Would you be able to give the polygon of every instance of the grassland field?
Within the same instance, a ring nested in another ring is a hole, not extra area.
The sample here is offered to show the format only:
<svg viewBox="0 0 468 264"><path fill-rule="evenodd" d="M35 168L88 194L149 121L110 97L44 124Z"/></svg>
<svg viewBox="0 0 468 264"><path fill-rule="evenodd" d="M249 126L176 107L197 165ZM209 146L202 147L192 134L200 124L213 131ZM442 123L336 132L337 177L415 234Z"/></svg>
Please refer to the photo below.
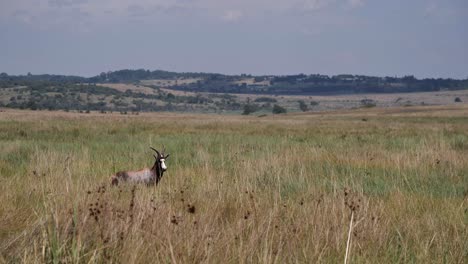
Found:
<svg viewBox="0 0 468 264"><path fill-rule="evenodd" d="M137 115L101 114L97 113L85 114L43 111L0 110L0 262L9 263L341 263L344 259L352 216L348 263L468 263L468 104L451 106L429 106L361 109L314 113L300 113L262 117L252 116L227 116L211 114L143 113ZM138 169L152 165L154 160L149 146L161 149L164 144L170 156L166 163L168 170L158 186L130 185L110 186L110 175L120 170Z"/></svg>

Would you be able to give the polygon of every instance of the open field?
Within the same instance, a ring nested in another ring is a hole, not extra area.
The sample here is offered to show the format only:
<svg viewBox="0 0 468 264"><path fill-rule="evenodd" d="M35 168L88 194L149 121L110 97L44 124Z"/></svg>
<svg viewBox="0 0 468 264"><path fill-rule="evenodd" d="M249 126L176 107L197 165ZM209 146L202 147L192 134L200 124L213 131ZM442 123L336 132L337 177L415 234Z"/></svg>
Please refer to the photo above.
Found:
<svg viewBox="0 0 468 264"><path fill-rule="evenodd" d="M138 93L148 94L150 95L155 94L158 92L156 90L148 87L137 85L130 84L116 83L105 83L101 84L98 84L98 86L107 87L114 89L121 92L127 92L125 91L130 90L133 92Z"/></svg>
<svg viewBox="0 0 468 264"><path fill-rule="evenodd" d="M195 83L202 80L202 78L184 78L186 79L180 78L176 78L178 79L159 79L145 80L141 80L142 85L152 85L164 87L168 87L176 85L183 85L188 84Z"/></svg>
<svg viewBox="0 0 468 264"><path fill-rule="evenodd" d="M251 78L253 77L249 78L244 78L234 82L232 82L239 85L243 84L250 85L254 85L267 86L271 85L270 81L269 80L255 81L255 78Z"/></svg>
<svg viewBox="0 0 468 264"><path fill-rule="evenodd" d="M363 100L368 100L378 107L389 107L430 105L459 105L468 102L468 90L457 90L453 91L419 92L409 93L390 93L360 94L324 95L280 95L276 96L272 95L256 94L230 94L235 101L244 104L255 99L268 97L276 100L278 104L286 108L290 111L300 111L298 104L299 99L303 101L308 105L310 110L317 111L327 111L334 110L358 108L363 106ZM99 84L102 86L112 88L124 92L127 90L149 94L157 93L155 89L143 86L130 84ZM198 95L208 97L214 94L203 92L198 93L175 90L165 86L161 86L159 90L165 93L171 93L177 96L194 96ZM254 78L247 78L238 82L241 83L245 82L250 84L254 82ZM144 84L154 84L157 82L148 82L158 80L141 81ZM455 102L455 98L459 98L461 102ZM310 105L311 101L317 104ZM191 79L181 81L192 81Z"/></svg>
<svg viewBox="0 0 468 264"><path fill-rule="evenodd" d="M468 252L468 104L452 106L428 106L347 110L257 117L160 113L142 113L137 116L92 113L86 114L46 111L22 111L3 109L0 114L0 262L51 263L200 263L339 263L344 259L351 215L353 215L349 263L467 263ZM151 166L153 161L149 146L160 148L164 144L171 156L167 161L168 169L160 185L155 187L125 185L117 187L109 186L109 176L116 171Z"/></svg>
<svg viewBox="0 0 468 264"><path fill-rule="evenodd" d="M313 95L309 96L303 95L282 95L274 96L270 95L252 94L231 94L237 96L236 100L242 102L246 102L248 97L252 100L263 97L268 97L276 99L280 105L291 111L300 111L298 105L298 101L302 100L308 105L310 110L317 111L327 111L334 110L358 108L363 106L362 100L370 100L378 107L393 107L408 106L431 105L459 105L468 102L468 90L459 90L455 91L422 92L408 93L355 94L331 95ZM457 97L463 102L461 103L454 102ZM310 105L310 102L316 102L317 105Z"/></svg>

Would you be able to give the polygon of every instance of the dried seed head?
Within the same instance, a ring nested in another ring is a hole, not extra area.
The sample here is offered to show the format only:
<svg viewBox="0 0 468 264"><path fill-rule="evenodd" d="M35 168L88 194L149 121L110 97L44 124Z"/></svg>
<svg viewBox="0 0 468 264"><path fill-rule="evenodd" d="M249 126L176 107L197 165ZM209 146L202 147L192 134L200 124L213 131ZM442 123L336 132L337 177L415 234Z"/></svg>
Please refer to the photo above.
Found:
<svg viewBox="0 0 468 264"><path fill-rule="evenodd" d="M349 193L349 192L348 188L344 188L344 194L346 197Z"/></svg>
<svg viewBox="0 0 468 264"><path fill-rule="evenodd" d="M187 211L192 214L194 214L196 210L194 205L189 205L191 204L187 205L188 206Z"/></svg>

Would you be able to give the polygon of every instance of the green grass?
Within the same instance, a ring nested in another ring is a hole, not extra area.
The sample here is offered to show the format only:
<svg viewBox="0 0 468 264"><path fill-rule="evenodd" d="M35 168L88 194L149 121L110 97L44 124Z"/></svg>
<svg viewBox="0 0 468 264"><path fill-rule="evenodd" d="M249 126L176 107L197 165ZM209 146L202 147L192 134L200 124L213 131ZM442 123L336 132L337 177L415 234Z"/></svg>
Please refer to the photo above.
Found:
<svg viewBox="0 0 468 264"><path fill-rule="evenodd" d="M468 111L462 107L447 118L436 110L410 115L389 116L372 109L347 113L346 117L332 114L316 115L287 115L279 117L249 117L209 115L145 114L129 117L117 115L79 115L70 113L0 112L0 200L0 261L11 262L83 263L94 262L207 262L211 263L270 262L334 263L343 261L351 209L350 203L354 205L355 219L350 262L381 263L462 263L468 258L468 202L468 122L461 122ZM171 155L167 162L169 169L158 187L132 186L109 187L110 175L119 170L133 170L152 165L153 159L149 146L161 148L163 144ZM186 209L195 205L195 214ZM379 113L382 118L373 118L373 113Z"/></svg>

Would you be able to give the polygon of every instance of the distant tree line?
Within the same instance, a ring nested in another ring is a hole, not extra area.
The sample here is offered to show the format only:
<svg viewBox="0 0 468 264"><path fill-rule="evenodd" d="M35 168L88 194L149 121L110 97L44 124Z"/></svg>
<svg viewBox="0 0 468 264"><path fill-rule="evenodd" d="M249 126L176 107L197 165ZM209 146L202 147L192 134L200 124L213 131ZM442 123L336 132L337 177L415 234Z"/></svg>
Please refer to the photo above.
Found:
<svg viewBox="0 0 468 264"><path fill-rule="evenodd" d="M269 92L281 94L310 94L333 93L337 94L358 93L390 93L413 92L451 90L468 89L468 79L463 80L447 79L417 79L413 76L405 76L400 78L396 77L375 77L356 75L339 75L330 77L325 75L299 75L287 77L274 77Z"/></svg>
<svg viewBox="0 0 468 264"><path fill-rule="evenodd" d="M208 78L214 76L223 76L219 74L199 73L181 73L158 70L153 71L141 69L135 70L124 69L124 70L104 72L96 76L92 77L87 80L88 82L99 83L137 83L141 80L162 79L172 80L172 79L195 78Z"/></svg>
<svg viewBox="0 0 468 264"><path fill-rule="evenodd" d="M417 79L413 76L397 77L375 77L351 75L325 76L327 75L293 75L289 76L270 77L270 86L259 85L235 84L227 79L225 80L219 78L215 81L205 80L195 83L173 86L172 88L184 91L198 92L227 93L242 93L284 95L306 95L329 94L347 94L370 93L393 93L420 92L468 89L468 79L461 80L451 79Z"/></svg>
<svg viewBox="0 0 468 264"><path fill-rule="evenodd" d="M378 77L356 76L345 78L341 76L336 76L330 77L321 75L320 77L314 76L306 76L299 75L295 76L272 77L270 86L261 86L241 84L234 84L228 81L218 80L215 82L204 80L194 84L178 85L170 88L184 91L222 93L243 93L283 95L309 95L332 94L348 94L371 93L396 93L419 92L425 92L447 90L453 90L468 89L468 80L440 79L417 79L412 76L406 76L401 78L391 77Z"/></svg>
<svg viewBox="0 0 468 264"><path fill-rule="evenodd" d="M282 76L271 76L227 75L212 73L179 73L159 70L151 71L142 69L134 70L125 70L105 72L90 78L75 76L51 75L46 74L42 75L27 74L27 75L12 76L5 73L0 73L0 88L19 86L52 86L56 84L103 83L138 83L142 80L155 79L172 79L197 78L201 80L193 83L173 85L171 88L183 91L221 93L287 94L303 95L324 94L376 93L414 92L468 89L468 79L450 79L434 78L418 79L413 76L395 77L380 77L344 74L332 76L316 74L308 75L303 74ZM246 78L253 78L255 83L238 83ZM269 85L260 85L256 82L269 81Z"/></svg>

